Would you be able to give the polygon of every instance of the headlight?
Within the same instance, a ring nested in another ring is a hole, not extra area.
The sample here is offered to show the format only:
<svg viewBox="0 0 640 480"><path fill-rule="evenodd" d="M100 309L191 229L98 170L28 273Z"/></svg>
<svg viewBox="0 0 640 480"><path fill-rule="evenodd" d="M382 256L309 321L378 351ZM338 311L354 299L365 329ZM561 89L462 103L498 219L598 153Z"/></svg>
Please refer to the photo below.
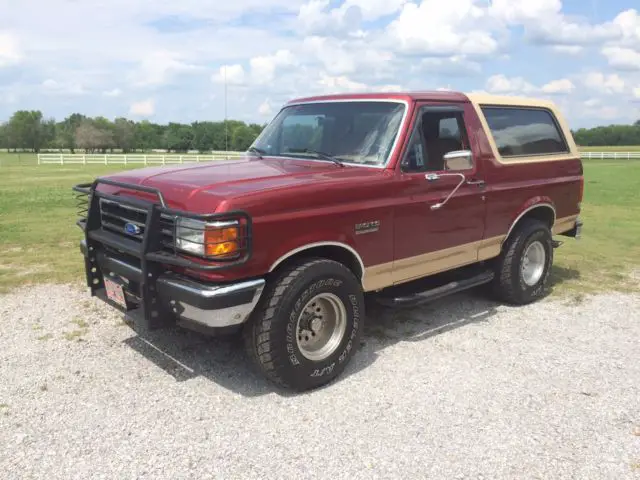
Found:
<svg viewBox="0 0 640 480"><path fill-rule="evenodd" d="M186 218L178 218L176 229L176 248L184 252L203 257L214 258L232 258L238 254L239 250L239 225L237 221L229 221L208 223L203 221Z"/></svg>

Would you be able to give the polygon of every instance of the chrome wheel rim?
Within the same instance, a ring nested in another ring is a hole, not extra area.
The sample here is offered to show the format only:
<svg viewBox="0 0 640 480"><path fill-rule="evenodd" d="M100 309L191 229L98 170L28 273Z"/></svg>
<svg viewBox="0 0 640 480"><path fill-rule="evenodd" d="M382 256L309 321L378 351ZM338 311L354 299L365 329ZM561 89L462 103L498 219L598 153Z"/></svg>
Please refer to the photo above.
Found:
<svg viewBox="0 0 640 480"><path fill-rule="evenodd" d="M526 285L532 286L538 283L542 277L544 272L546 259L546 253L544 247L541 242L535 241L529 245L524 253L521 268L521 276Z"/></svg>
<svg viewBox="0 0 640 480"><path fill-rule="evenodd" d="M346 308L340 298L330 293L321 293L312 298L305 306L297 319L296 338L298 349L304 357L312 361L323 361L334 353L342 341L346 330L347 318Z"/></svg>

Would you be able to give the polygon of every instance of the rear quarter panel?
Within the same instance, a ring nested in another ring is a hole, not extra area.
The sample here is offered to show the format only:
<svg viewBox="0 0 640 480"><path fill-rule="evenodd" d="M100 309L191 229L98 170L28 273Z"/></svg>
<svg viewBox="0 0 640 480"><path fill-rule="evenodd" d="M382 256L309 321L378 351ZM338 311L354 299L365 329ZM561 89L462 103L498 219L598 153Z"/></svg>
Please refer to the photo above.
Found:
<svg viewBox="0 0 640 480"><path fill-rule="evenodd" d="M515 97L503 98L479 95L470 97L475 113L469 120L469 129L475 133L479 158L484 167L484 175L487 186L486 191L487 212L485 238L491 238L506 235L510 228L522 213L536 205L549 204L555 209L555 233L560 233L564 226L568 225L565 231L571 229L571 222L580 212L581 185L583 174L582 164L580 155L565 118L553 103ZM569 150L566 154L516 157L505 159L500 156L487 123L481 110L481 105L516 106L545 108L553 114L565 138Z"/></svg>

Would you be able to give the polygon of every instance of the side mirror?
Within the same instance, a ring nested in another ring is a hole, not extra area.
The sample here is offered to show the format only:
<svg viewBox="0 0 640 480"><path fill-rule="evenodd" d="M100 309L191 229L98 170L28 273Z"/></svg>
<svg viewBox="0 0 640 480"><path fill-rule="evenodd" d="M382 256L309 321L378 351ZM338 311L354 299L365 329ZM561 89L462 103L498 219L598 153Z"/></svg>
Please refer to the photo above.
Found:
<svg viewBox="0 0 640 480"><path fill-rule="evenodd" d="M459 150L450 152L444 155L444 162L446 170L452 170L456 171L463 170L468 170L473 168L473 164L472 153L470 150Z"/></svg>

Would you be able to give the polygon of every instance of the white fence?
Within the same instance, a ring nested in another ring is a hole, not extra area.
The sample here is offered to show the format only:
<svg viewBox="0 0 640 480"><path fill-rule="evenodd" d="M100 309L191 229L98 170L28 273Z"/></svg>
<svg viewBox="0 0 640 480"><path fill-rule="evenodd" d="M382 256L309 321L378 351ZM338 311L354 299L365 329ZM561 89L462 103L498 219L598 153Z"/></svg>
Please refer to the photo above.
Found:
<svg viewBox="0 0 640 480"><path fill-rule="evenodd" d="M180 155L176 154L38 154L38 164L55 164L59 165L74 164L88 165L92 164L111 165L128 165L132 164L147 165L158 165L192 163L220 160L237 159L244 155L244 152L231 152L217 151L210 154L195 155L191 154ZM624 159L629 160L640 159L640 151L634 152L581 152L581 158L602 160L609 159Z"/></svg>
<svg viewBox="0 0 640 480"><path fill-rule="evenodd" d="M629 160L634 159L640 159L640 150L635 152L582 152L581 155L582 159L596 159L600 160L609 159L625 159Z"/></svg>
<svg viewBox="0 0 640 480"><path fill-rule="evenodd" d="M38 165L50 164L65 165L69 164L84 165L131 165L135 164L142 165L161 165L172 164L195 163L219 160L224 160L240 158L245 152L213 152L209 154L196 155L190 154L181 155L177 154L38 154Z"/></svg>

